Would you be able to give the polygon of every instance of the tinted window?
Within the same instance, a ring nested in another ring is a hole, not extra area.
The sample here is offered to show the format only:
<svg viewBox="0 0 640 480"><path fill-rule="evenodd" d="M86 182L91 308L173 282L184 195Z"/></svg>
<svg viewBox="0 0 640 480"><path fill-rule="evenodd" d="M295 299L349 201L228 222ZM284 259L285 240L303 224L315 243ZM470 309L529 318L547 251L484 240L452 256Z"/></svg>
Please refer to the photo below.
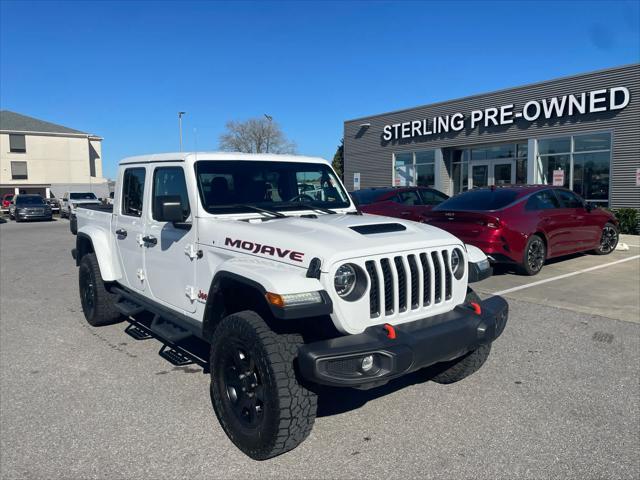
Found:
<svg viewBox="0 0 640 480"><path fill-rule="evenodd" d="M451 210L474 211L495 210L500 209L510 204L516 199L518 192L513 190L493 189L479 189L462 193L445 201L434 208L434 210Z"/></svg>
<svg viewBox="0 0 640 480"><path fill-rule="evenodd" d="M397 198L396 202L409 206L422 205L422 201L420 197L416 191L410 190L412 191L404 191L398 192Z"/></svg>
<svg viewBox="0 0 640 480"><path fill-rule="evenodd" d="M559 189L554 191L558 196L564 208L581 208L584 206L582 200L573 193L569 191Z"/></svg>
<svg viewBox="0 0 640 480"><path fill-rule="evenodd" d="M195 166L199 193L205 209L210 213L244 213L253 211L243 206L243 204L276 210L297 210L302 205L309 207L336 208L345 208L350 206L349 198L330 167L326 164L320 163L287 162L277 161L198 161Z"/></svg>
<svg viewBox="0 0 640 480"><path fill-rule="evenodd" d="M531 196L527 202L526 207L527 210L543 210L548 209L559 208L559 203L557 197L550 191L546 190L546 191L539 192Z"/></svg>
<svg viewBox="0 0 640 480"><path fill-rule="evenodd" d="M377 189L375 190L360 190L352 192L351 194L356 200L359 205L367 205L378 201L380 197L393 190L391 189Z"/></svg>
<svg viewBox="0 0 640 480"><path fill-rule="evenodd" d="M42 197L38 195L18 195L15 202L18 205L40 205L45 203Z"/></svg>
<svg viewBox="0 0 640 480"><path fill-rule="evenodd" d="M69 198L73 200L93 200L97 199L96 195L94 193L90 192L72 192L74 193L70 193L70 197Z"/></svg>
<svg viewBox="0 0 640 480"><path fill-rule="evenodd" d="M449 197L437 191L433 190L420 190L420 194L423 200L423 203L427 205L437 205L448 199Z"/></svg>
<svg viewBox="0 0 640 480"><path fill-rule="evenodd" d="M11 161L11 172L13 180L23 180L28 179L27 162L21 161Z"/></svg>
<svg viewBox="0 0 640 480"><path fill-rule="evenodd" d="M123 188L122 192L123 196L122 205L122 214L124 215L140 217L142 215L145 174L146 173L144 168L130 168L125 170L123 177Z"/></svg>
<svg viewBox="0 0 640 480"><path fill-rule="evenodd" d="M26 153L26 148L25 135L21 134L9 134L10 146L10 152L15 153Z"/></svg>
<svg viewBox="0 0 640 480"><path fill-rule="evenodd" d="M183 221L189 217L190 213L190 207L186 183L184 175L184 170L180 167L164 167L156 169L154 173L153 194L153 218L157 220L160 216L161 202L163 196L180 196L181 202L183 209Z"/></svg>

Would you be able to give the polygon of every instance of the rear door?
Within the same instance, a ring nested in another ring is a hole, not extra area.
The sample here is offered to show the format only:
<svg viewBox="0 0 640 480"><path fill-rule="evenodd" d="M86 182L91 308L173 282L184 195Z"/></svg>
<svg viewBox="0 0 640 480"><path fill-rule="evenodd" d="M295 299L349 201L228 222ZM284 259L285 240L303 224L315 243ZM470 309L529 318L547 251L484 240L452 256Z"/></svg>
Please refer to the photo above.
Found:
<svg viewBox="0 0 640 480"><path fill-rule="evenodd" d="M185 178L184 163L175 163L153 167L151 186L151 208L147 210L147 226L145 238L145 267L151 296L158 301L189 312L194 312L196 307L195 277L196 247L196 228L192 220L192 204L195 208L195 198L190 198ZM175 225L161 220L160 207L162 199L167 196L180 196L183 212L183 222Z"/></svg>
<svg viewBox="0 0 640 480"><path fill-rule="evenodd" d="M146 176L146 168L142 166L132 166L124 169L121 183L122 187L120 198L120 204L114 207L114 212L118 213L116 221L113 223L115 243L117 247L121 268L124 273L126 284L130 287L140 291L146 290L146 285L143 258L144 217L143 219Z"/></svg>
<svg viewBox="0 0 640 480"><path fill-rule="evenodd" d="M563 253L572 253L582 250L583 246L588 244L589 236L588 229L585 224L585 219L586 211L582 202L574 193L563 189L553 189L560 203L560 210L561 214L560 221L562 225L561 229L562 233L559 247Z"/></svg>

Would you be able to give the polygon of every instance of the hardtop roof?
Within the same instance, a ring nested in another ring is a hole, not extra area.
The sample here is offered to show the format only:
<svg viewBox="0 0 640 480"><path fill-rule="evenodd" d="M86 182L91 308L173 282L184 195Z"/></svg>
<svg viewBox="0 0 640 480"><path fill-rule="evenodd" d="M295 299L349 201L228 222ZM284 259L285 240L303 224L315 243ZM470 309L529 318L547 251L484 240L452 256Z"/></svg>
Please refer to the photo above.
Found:
<svg viewBox="0 0 640 480"><path fill-rule="evenodd" d="M271 154L253 154L237 152L169 152L128 157L123 159L118 163L122 165L161 162L171 162L171 161L192 163L203 160L212 161L271 161L288 162L317 163L330 164L325 158L297 155Z"/></svg>

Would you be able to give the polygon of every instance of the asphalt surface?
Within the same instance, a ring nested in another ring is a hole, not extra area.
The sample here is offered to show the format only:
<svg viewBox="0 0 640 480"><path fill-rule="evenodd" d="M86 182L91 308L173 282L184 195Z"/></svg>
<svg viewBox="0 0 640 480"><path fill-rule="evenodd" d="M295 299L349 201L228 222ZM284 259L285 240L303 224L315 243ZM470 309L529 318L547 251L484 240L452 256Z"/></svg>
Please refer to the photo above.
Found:
<svg viewBox="0 0 640 480"><path fill-rule="evenodd" d="M310 438L295 450L271 460L257 463L241 454L224 435L211 409L207 376L197 366L174 367L156 354L161 345L155 340L136 341L124 333L125 323L96 329L84 322L77 293L77 272L69 252L74 242L65 220L47 224L0 224L0 475L2 479L171 478L417 478L640 478L640 324L514 299L510 300L511 316L505 332L495 344L489 361L478 373L453 386L438 385L415 374L373 391L328 391L320 400L319 416Z"/></svg>

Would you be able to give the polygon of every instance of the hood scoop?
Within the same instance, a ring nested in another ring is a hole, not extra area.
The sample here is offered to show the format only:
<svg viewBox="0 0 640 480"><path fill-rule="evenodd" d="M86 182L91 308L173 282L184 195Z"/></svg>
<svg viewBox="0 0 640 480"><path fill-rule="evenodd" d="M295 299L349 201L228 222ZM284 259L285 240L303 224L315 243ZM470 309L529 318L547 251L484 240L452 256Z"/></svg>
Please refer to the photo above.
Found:
<svg viewBox="0 0 640 480"><path fill-rule="evenodd" d="M351 229L363 235L377 234L395 232L404 231L407 229L404 225L397 223L384 223L382 224L372 224L366 225L354 226L348 227Z"/></svg>

